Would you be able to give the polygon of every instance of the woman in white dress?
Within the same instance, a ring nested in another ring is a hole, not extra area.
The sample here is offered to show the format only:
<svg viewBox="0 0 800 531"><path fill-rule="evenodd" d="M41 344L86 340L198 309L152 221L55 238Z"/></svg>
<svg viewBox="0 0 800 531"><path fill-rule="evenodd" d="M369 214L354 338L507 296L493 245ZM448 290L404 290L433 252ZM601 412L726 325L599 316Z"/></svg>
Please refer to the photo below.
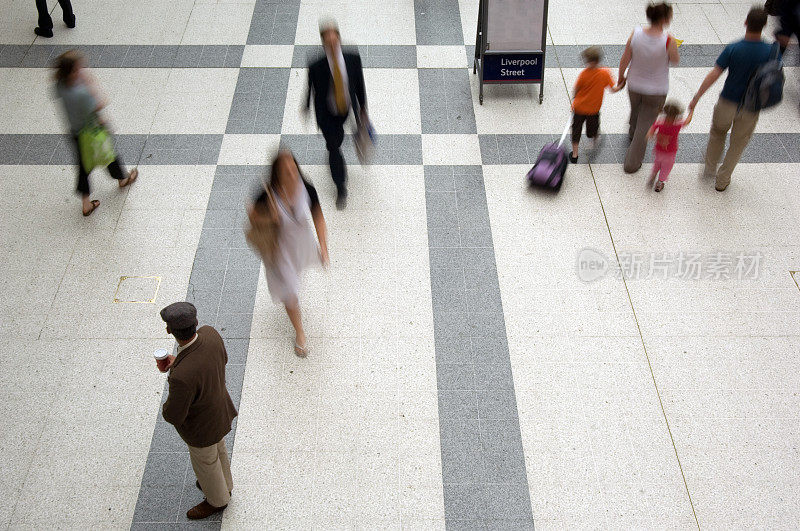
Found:
<svg viewBox="0 0 800 531"><path fill-rule="evenodd" d="M280 151L272 164L268 183L248 210L251 226L247 237L260 253L265 266L268 288L273 301L282 303L296 332L295 353L304 358L308 352L299 304L300 276L304 269L318 264L327 265L328 261L326 226L316 190L302 175L294 157L289 151ZM316 233L316 239L312 228L312 222Z"/></svg>

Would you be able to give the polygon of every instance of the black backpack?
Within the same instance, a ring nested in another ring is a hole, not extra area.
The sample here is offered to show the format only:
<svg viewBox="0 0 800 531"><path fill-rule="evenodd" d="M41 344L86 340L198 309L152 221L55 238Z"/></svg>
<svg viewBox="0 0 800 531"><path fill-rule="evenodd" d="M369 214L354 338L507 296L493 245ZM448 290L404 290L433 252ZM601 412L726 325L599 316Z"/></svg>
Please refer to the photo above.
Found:
<svg viewBox="0 0 800 531"><path fill-rule="evenodd" d="M777 105L782 99L785 78L783 70L783 62L781 57L778 43L773 43L772 49L769 60L757 67L751 76L742 102L741 107L750 112L756 112Z"/></svg>

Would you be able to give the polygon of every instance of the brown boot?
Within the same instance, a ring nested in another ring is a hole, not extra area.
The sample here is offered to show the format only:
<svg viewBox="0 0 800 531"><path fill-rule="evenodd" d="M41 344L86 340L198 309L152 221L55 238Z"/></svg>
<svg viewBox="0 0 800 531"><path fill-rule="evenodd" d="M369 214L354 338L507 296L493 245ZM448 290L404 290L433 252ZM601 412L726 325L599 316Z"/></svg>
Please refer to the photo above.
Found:
<svg viewBox="0 0 800 531"><path fill-rule="evenodd" d="M202 502L190 509L187 513L187 518L191 520L197 520L204 519L216 513L224 510L228 506L226 505L219 507L215 507L208 503L207 500L203 500Z"/></svg>

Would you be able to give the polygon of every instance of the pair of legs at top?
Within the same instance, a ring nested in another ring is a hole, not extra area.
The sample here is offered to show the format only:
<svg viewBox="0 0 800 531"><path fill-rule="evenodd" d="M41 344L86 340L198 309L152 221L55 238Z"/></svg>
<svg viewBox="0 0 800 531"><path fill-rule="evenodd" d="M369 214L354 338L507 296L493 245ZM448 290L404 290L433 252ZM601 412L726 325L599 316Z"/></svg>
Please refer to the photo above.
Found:
<svg viewBox="0 0 800 531"><path fill-rule="evenodd" d="M53 22L49 12L46 0L36 0L36 5L38 13L38 26L34 30L35 34L42 37L49 38L53 36ZM68 28L75 28L76 18L73 12L70 0L57 0L61 7L63 14L63 21Z"/></svg>

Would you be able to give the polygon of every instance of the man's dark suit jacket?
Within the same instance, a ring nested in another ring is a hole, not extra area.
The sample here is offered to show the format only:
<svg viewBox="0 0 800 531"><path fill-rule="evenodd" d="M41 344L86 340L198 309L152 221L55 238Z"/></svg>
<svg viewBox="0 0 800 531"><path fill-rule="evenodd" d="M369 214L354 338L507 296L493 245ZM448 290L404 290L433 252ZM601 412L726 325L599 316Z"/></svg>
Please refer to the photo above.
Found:
<svg viewBox="0 0 800 531"><path fill-rule="evenodd" d="M320 58L311 63L308 70L308 89L305 106L310 107L312 92L314 101L315 114L318 126L322 129L334 124L343 122L342 117L334 116L329 108L328 98L332 88L332 74L327 57L324 53ZM356 51L352 51L342 48L346 70L350 101L357 121L359 120L361 110L366 108L366 98L362 64L360 56Z"/></svg>
<svg viewBox="0 0 800 531"><path fill-rule="evenodd" d="M228 358L224 343L218 332L210 326L203 326L197 330L197 340L178 354L171 368L168 379L169 385L169 395L163 406L163 417L169 423L174 425L182 439L189 445L195 447L206 447L218 443L231 429L231 424L237 412L226 387L225 368Z"/></svg>

